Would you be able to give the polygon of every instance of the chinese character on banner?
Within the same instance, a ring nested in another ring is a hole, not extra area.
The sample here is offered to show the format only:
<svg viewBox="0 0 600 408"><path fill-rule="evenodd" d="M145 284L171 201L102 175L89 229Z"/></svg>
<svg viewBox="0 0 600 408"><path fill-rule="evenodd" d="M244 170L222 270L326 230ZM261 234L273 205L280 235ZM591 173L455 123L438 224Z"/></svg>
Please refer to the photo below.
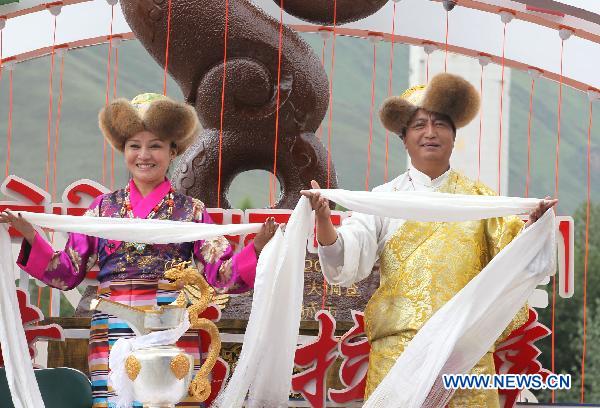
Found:
<svg viewBox="0 0 600 408"><path fill-rule="evenodd" d="M343 359L340 369L340 378L346 388L339 390L329 389L329 399L334 402L341 404L363 399L366 385L366 374L368 366L370 346L365 336L364 321L364 313L352 310L352 317L354 321L354 326L341 337L339 345L339 352Z"/></svg>
<svg viewBox="0 0 600 408"><path fill-rule="evenodd" d="M533 343L549 335L552 332L538 321L538 315L536 311L530 308L528 321L517 329L512 332L496 349L494 353L494 358L497 374L540 374L544 379L551 373L543 368L541 364L536 358L542 353ZM514 406L521 390L506 389L508 390L499 390L500 397L504 399L504 408L509 408Z"/></svg>
<svg viewBox="0 0 600 408"><path fill-rule="evenodd" d="M301 368L311 367L299 373L294 375L292 379L292 391L301 393L313 408L324 408L326 401L326 379L327 371L334 362L337 356L337 349L338 341L335 337L335 331L336 323L334 317L327 311L321 310L315 314L315 319L319 321L319 334L317 338L314 342L298 347L295 354L295 364Z"/></svg>
<svg viewBox="0 0 600 408"><path fill-rule="evenodd" d="M35 350L34 343L39 340L46 339L59 340L64 341L64 334L61 327L56 324L45 325L43 326L33 325L35 323L43 320L44 316L40 309L29 303L28 293L21 289L17 289L17 297L22 323L25 331L25 335L29 348L29 353L32 360L35 356ZM2 354L0 352L0 366L3 366Z"/></svg>

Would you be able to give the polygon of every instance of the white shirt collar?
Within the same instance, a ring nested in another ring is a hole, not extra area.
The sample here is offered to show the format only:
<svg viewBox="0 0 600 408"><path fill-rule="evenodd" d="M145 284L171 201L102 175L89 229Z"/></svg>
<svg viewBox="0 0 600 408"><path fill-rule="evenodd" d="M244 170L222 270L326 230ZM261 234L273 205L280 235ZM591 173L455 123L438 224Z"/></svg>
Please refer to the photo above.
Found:
<svg viewBox="0 0 600 408"><path fill-rule="evenodd" d="M438 177L434 179L432 179L427 175L418 170L412 166L410 166L407 172L409 177L414 184L419 184L426 187L435 188L439 188L447 178L450 172L450 168L444 173Z"/></svg>

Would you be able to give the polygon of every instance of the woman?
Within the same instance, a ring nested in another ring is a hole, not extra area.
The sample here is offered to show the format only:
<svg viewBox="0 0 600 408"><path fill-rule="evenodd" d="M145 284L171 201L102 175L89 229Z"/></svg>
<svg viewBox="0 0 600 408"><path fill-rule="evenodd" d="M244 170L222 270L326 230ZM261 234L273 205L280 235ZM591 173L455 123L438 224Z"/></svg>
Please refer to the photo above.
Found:
<svg viewBox="0 0 600 408"><path fill-rule="evenodd" d="M210 284L220 292L238 293L250 290L253 286L258 255L275 232L277 225L272 218L265 223L253 241L236 254L224 237L180 244L152 245L107 240L71 232L64 251L53 251L51 245L35 231L31 224L19 216L8 212L0 214L0 222L8 222L25 237L17 262L23 270L50 286L63 290L68 290L80 284L89 269L99 263L99 296L132 306L149 307L171 303L176 299L178 292L171 290L163 276L165 266L194 259L198 268ZM202 202L174 191L166 175L172 160L192 144L198 133L199 124L195 111L189 106L155 94L142 94L130 103L123 99L116 100L102 110L99 115L99 122L103 135L113 147L124 154L125 163L131 175L131 179L125 188L98 197L86 212L86 216L105 217L161 219L205 223L213 223ZM108 385L108 357L111 347L118 338L131 337L133 333L126 323L110 315L96 311L92 317L88 359L93 388L94 408L107 407L114 399L114 393ZM200 367L198 332L187 332L177 344L195 357L195 369Z"/></svg>

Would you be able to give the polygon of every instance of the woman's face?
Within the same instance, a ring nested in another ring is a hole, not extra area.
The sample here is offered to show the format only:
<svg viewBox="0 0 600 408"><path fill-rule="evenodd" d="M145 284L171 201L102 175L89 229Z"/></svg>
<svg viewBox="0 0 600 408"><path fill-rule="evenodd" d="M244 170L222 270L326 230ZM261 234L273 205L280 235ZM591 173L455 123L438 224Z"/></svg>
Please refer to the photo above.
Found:
<svg viewBox="0 0 600 408"><path fill-rule="evenodd" d="M176 153L174 148L167 142L161 140L152 133L148 131L143 131L135 135L126 141L124 151L124 157L126 165L133 178L136 183L153 184L162 182L163 181L169 166Z"/></svg>

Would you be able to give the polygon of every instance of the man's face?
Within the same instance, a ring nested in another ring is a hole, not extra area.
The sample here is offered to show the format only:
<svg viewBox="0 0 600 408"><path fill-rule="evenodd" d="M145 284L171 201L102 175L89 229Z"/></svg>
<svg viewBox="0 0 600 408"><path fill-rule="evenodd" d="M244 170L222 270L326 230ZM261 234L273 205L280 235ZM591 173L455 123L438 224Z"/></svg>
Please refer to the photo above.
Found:
<svg viewBox="0 0 600 408"><path fill-rule="evenodd" d="M413 116L407 127L403 142L412 162L416 165L434 162L444 165L449 164L450 157L454 146L455 132L451 123L447 117L421 109L419 109Z"/></svg>

